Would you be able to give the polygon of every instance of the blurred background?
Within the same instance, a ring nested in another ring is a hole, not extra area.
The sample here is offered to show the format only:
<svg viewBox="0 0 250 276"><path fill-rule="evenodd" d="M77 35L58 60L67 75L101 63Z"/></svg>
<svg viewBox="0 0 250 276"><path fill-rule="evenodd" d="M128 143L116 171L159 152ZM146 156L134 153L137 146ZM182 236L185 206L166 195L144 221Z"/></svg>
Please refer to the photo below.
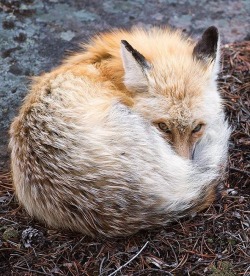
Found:
<svg viewBox="0 0 250 276"><path fill-rule="evenodd" d="M51 69L60 63L61 59L67 52L79 49L78 44L87 41L93 34L113 28L128 28L135 25L149 27L156 25L167 25L181 29L196 38L209 26L214 25L219 28L223 44L237 41L250 40L250 0L229 1L181 0L180 1L166 0L106 0L102 1L94 0L47 0L43 1L37 0L0 0L0 131L0 170L7 169L9 160L7 148L8 140L8 130L10 122L17 113L18 108L27 92L29 77Z"/></svg>

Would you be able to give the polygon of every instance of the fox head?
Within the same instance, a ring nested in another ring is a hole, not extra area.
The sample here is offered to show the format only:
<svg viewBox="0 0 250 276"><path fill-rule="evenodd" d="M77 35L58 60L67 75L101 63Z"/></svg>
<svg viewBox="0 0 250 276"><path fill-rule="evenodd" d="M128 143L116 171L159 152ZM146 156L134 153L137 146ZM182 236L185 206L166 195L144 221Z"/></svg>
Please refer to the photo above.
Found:
<svg viewBox="0 0 250 276"><path fill-rule="evenodd" d="M133 109L143 117L151 122L160 132L178 154L186 158L192 158L196 144L201 140L206 131L213 123L213 119L221 113L222 109L221 100L216 85L216 79L219 67L219 36L217 28L212 26L205 31L197 44L191 42L183 39L180 35L170 41L170 45L157 45L162 41L157 39L151 54L146 53L146 57L138 51L143 52L143 48L136 50L125 40L121 40L121 53L124 70L124 83L127 89L132 92L134 99L134 104ZM168 40L163 40L165 44Z"/></svg>

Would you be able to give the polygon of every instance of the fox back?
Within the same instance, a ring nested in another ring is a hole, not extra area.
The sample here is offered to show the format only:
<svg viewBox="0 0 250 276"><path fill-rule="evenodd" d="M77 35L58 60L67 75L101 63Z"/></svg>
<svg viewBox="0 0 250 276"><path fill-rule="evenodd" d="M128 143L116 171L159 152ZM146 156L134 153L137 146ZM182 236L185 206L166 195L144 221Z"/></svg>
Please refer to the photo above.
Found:
<svg viewBox="0 0 250 276"><path fill-rule="evenodd" d="M143 229L164 225L169 221L198 211L208 206L220 192L219 180L227 157L228 126L225 120L220 96L217 90L216 83L219 61L219 36L216 27L210 27L204 33L200 41L196 43L185 37L178 31L156 28L149 30L136 29L129 31L116 31L96 36L80 52L70 56L58 68L35 79L18 116L13 121L10 131L10 141L13 181L17 197L29 214L45 222L52 227L69 229L93 236L100 235L111 236L128 235Z"/></svg>

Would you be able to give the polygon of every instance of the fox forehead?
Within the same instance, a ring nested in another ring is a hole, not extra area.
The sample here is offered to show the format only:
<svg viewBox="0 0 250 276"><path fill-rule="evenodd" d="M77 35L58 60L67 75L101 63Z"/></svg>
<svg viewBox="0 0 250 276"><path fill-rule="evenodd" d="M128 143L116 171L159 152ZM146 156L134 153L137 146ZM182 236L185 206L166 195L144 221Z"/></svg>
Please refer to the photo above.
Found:
<svg viewBox="0 0 250 276"><path fill-rule="evenodd" d="M211 86L211 77L208 69L203 68L202 65L195 61L189 56L188 56L178 61L172 60L162 59L161 62L152 62L153 66L148 78L148 91L149 99L144 98L144 104L148 106L152 116L158 119L160 114L162 120L165 120L169 125L173 125L181 131L185 131L185 128L193 126L197 121L201 122L205 122L207 110L205 106L206 97L205 96L208 92L208 90L214 90Z"/></svg>
<svg viewBox="0 0 250 276"><path fill-rule="evenodd" d="M165 121L181 130L194 125L198 121L205 121L206 113L204 112L204 108L203 97L187 97L183 99L179 100L170 96L164 95L155 95L151 96L149 95L148 97L144 96L142 97L138 96L135 101L135 105L134 107L138 113L142 114L146 118L151 121L156 122Z"/></svg>
<svg viewBox="0 0 250 276"><path fill-rule="evenodd" d="M209 84L211 77L210 73L209 68L205 68L202 64L196 61L190 56L186 56L180 59L175 59L175 57L170 58L164 55L160 61L153 61L152 64L153 64L152 69L148 76L148 82L149 88L152 92L176 99L177 101L184 100L190 97L198 97L202 95L206 89Z"/></svg>

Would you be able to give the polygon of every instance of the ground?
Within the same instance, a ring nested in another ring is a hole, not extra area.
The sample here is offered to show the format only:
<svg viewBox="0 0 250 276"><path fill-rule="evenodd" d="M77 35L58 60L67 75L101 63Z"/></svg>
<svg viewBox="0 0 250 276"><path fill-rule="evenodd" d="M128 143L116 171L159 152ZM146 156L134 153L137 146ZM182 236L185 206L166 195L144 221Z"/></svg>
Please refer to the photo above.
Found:
<svg viewBox="0 0 250 276"><path fill-rule="evenodd" d="M249 167L250 155L250 125L249 121L250 99L250 44L249 40L250 8L250 1L165 1L161 0L155 1L138 0L134 1L76 1L56 0L36 1L0 0L0 48L1 52L0 65L0 189L0 275L116 275L139 275L250 275L249 211L250 207ZM197 38L207 26L215 25L219 27L224 45L222 62L223 70L219 80L220 90L224 98L227 115L233 129L230 145L230 153L228 169L224 181L228 196L214 204L208 209L193 218L187 218L172 224L165 228L142 232L129 238L110 240L94 240L78 234L58 231L48 228L29 217L16 201L13 195L9 170L9 155L7 149L7 131L10 123L27 91L29 77L50 69L58 64L67 51L77 49L78 42L85 41L94 33L114 27L129 27L133 25L151 26L165 24L180 28ZM246 40L230 45L226 43Z"/></svg>

